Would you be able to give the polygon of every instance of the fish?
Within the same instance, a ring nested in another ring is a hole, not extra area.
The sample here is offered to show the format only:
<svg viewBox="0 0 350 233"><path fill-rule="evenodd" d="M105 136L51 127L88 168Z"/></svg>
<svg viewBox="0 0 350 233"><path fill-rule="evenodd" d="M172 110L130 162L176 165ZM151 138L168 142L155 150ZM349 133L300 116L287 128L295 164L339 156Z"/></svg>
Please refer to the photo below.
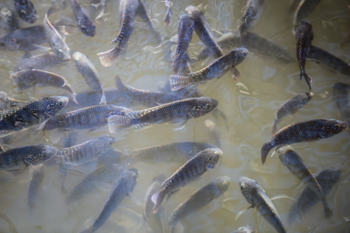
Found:
<svg viewBox="0 0 350 233"><path fill-rule="evenodd" d="M139 4L138 0L121 0L120 2L119 9L121 17L120 21L121 27L117 37L113 40L110 44L118 43L116 47L112 49L105 52L99 53L97 54L99 58L102 65L108 67L114 64L116 60L120 55L125 53L127 49L128 41L129 40L134 28L136 15Z"/></svg>
<svg viewBox="0 0 350 233"><path fill-rule="evenodd" d="M210 148L202 151L190 159L183 165L172 175L162 183L161 190L153 195L151 199L155 205L154 205L153 209L153 213L157 213L163 201L166 196L169 198L182 187L183 187L192 182L200 177L209 169L213 169L222 155L224 153L218 148Z"/></svg>
<svg viewBox="0 0 350 233"><path fill-rule="evenodd" d="M198 211L210 203L214 198L218 198L226 192L231 182L230 178L227 176L223 176L215 179L215 181L208 184L197 190L193 193L173 211L170 215L168 219L168 224L172 226L172 232L174 232L174 229L177 223L183 218Z"/></svg>
<svg viewBox="0 0 350 233"><path fill-rule="evenodd" d="M34 69L43 70L53 67L57 65L69 61L67 60L63 60L52 52L48 52L50 53L40 54L35 56L27 57L23 58L17 65L14 69L15 71L22 70Z"/></svg>
<svg viewBox="0 0 350 233"><path fill-rule="evenodd" d="M177 101L185 99L185 97L183 97L171 94L162 93L154 92L147 90L145 90L137 89L127 85L124 85L119 76L116 76L115 79L116 89L117 87L116 93L127 96L127 98L129 98L130 103L140 104L144 106L149 108L157 106L160 104L163 104L175 101Z"/></svg>
<svg viewBox="0 0 350 233"><path fill-rule="evenodd" d="M333 87L333 98L340 112L342 117L344 118L347 123L349 123L350 115L350 85L344 83L338 82Z"/></svg>
<svg viewBox="0 0 350 233"><path fill-rule="evenodd" d="M247 225L242 227L241 227L236 230L230 233L255 233L257 232L254 226L252 225Z"/></svg>
<svg viewBox="0 0 350 233"><path fill-rule="evenodd" d="M34 208L36 205L36 201L38 192L43 182L44 174L44 168L43 164L40 164L33 167L33 171L28 190L28 206L31 206L29 207Z"/></svg>
<svg viewBox="0 0 350 233"><path fill-rule="evenodd" d="M205 120L205 125L208 130L210 140L211 140L216 147L221 148L220 132L218 128L213 121L209 120Z"/></svg>
<svg viewBox="0 0 350 233"><path fill-rule="evenodd" d="M130 195L134 189L136 185L138 176L138 172L136 168L131 168L129 169L128 169L120 180L117 184L114 190L112 191L103 208L102 211L98 217L94 222L92 226L91 226L87 229L81 232L82 233L92 233L98 230L108 219L117 207L121 204L125 197Z"/></svg>
<svg viewBox="0 0 350 233"><path fill-rule="evenodd" d="M71 94L71 99L77 104L79 104L76 99L75 96L76 95L71 86L65 78L57 74L37 69L30 69L26 70L23 70L11 73L11 77L13 81L21 91L27 89L31 88L35 88L37 86L51 86L66 90L67 91Z"/></svg>
<svg viewBox="0 0 350 233"><path fill-rule="evenodd" d="M266 193L262 188L256 181L251 179L247 177L240 177L239 183L241 190L242 194L248 203L252 205L248 208L257 208L259 212L265 219L267 221L275 228L278 233L286 233L285 228L282 223L279 215L275 207Z"/></svg>
<svg viewBox="0 0 350 233"><path fill-rule="evenodd" d="M24 101L16 100L12 98L8 97L7 93L3 92L0 92L0 111L3 111L12 108L12 107L21 106L27 102Z"/></svg>
<svg viewBox="0 0 350 233"><path fill-rule="evenodd" d="M283 118L296 112L300 109L310 101L314 94L311 92L307 92L305 93L299 94L295 96L287 101L275 112L274 121L272 128L272 134L275 134L276 132L277 125L280 123Z"/></svg>
<svg viewBox="0 0 350 233"><path fill-rule="evenodd" d="M183 127L189 119L193 118L197 118L203 116L207 114L217 107L218 101L214 99L207 97L201 97L197 98L190 98L182 100L172 102L164 104L154 107L138 111L134 111L128 112L121 116L112 116L108 118L108 126L110 132L117 132L124 129L128 128L134 125L136 129L142 129L151 126L155 124L170 123L178 123Z"/></svg>
<svg viewBox="0 0 350 233"><path fill-rule="evenodd" d="M295 58L286 50L275 43L257 34L247 31L241 36L238 31L233 31L224 34L219 38L218 38L217 42L221 48L226 49L231 49L235 47L239 47L243 46L253 53L263 57L265 59L269 59L275 61L279 63L291 63L295 62ZM205 59L209 55L211 55L211 51L205 47L200 53L197 58L199 61Z"/></svg>
<svg viewBox="0 0 350 233"><path fill-rule="evenodd" d="M263 5L264 0L247 0L247 5L245 11L243 15L239 21L239 25L238 25L237 29L241 35L251 27L253 23L256 19L260 18L262 5Z"/></svg>
<svg viewBox="0 0 350 233"><path fill-rule="evenodd" d="M175 162L173 161L180 162L184 162L191 158L200 152L208 148L214 148L214 146L210 144L203 142L178 142L176 143L172 143L159 146L148 147L134 150L130 151L128 157L133 159L133 160L151 163L153 164L162 163Z"/></svg>
<svg viewBox="0 0 350 233"><path fill-rule="evenodd" d="M121 175L124 171L124 169L122 166L109 164L110 165L103 166L99 168L93 172L89 174L80 182L75 186L71 192L66 198L65 202L68 206L69 205L75 202L85 196L97 190L98 189L98 185L101 183L113 184Z"/></svg>
<svg viewBox="0 0 350 233"><path fill-rule="evenodd" d="M4 5L0 5L0 28L1 28L7 31L13 31L19 29L19 23L17 17L13 11L9 8Z"/></svg>
<svg viewBox="0 0 350 233"><path fill-rule="evenodd" d="M1 153L0 154L0 171L19 171L24 169L29 166L34 166L42 163L43 162L48 160L57 154L58 150L57 148L41 144L37 145L20 147L9 149Z"/></svg>
<svg viewBox="0 0 350 233"><path fill-rule="evenodd" d="M291 149L292 148L286 147L288 148L281 148L278 150L278 154L281 161L283 165L287 166L287 167L298 179L302 180L304 184L312 190L322 201L324 208L324 213L326 218L332 217L333 213L328 204L324 196L323 190L317 181L315 177L307 167L304 162L296 152Z"/></svg>
<svg viewBox="0 0 350 233"><path fill-rule="evenodd" d="M299 5L296 11L295 11L293 23L295 27L297 25L305 18L317 7L321 0L302 0L299 4Z"/></svg>
<svg viewBox="0 0 350 233"><path fill-rule="evenodd" d="M31 23L31 24L35 23L37 19L36 10L31 0L14 0L14 6L19 17L26 22Z"/></svg>
<svg viewBox="0 0 350 233"><path fill-rule="evenodd" d="M289 211L288 220L291 224L298 215L306 214L316 203L322 200L317 194L308 187L306 187L293 204ZM323 191L324 195L327 195L331 190L334 185L339 181L341 174L341 166L337 165L339 166L330 167L324 170L317 175L316 179Z"/></svg>
<svg viewBox="0 0 350 233"><path fill-rule="evenodd" d="M81 7L77 0L69 0L70 4L71 7L76 19L78 27L81 32L87 36L92 37L95 35L95 25L85 9Z"/></svg>
<svg viewBox="0 0 350 233"><path fill-rule="evenodd" d="M165 0L165 5L167 8L166 15L165 13L164 19L163 19L166 24L166 25L170 26L171 24L171 18L172 14L171 7L171 0Z"/></svg>
<svg viewBox="0 0 350 233"><path fill-rule="evenodd" d="M350 65L346 62L337 57L330 53L320 48L315 46L311 46L310 50L307 56L307 60L313 61L314 62L325 68L326 68L331 71L343 74L343 75L350 76Z"/></svg>
<svg viewBox="0 0 350 233"><path fill-rule="evenodd" d="M313 29L312 31L312 26L309 22L302 20L296 28L296 35L295 33L297 43L296 46L296 53L300 70L300 80L301 80L303 76L311 92L311 90L312 78L306 73L305 68L306 60L312 45L312 41L314 38Z"/></svg>
<svg viewBox="0 0 350 233"><path fill-rule="evenodd" d="M228 54L223 55L215 60L206 67L196 72L190 73L185 76L175 75L170 75L170 86L172 91L178 90L188 86L198 85L206 82L220 77L227 73L231 69L238 65L244 60L248 53L248 49L243 48L232 49Z"/></svg>
<svg viewBox="0 0 350 233"><path fill-rule="evenodd" d="M41 124L38 129L40 129L44 126L46 121L52 117L57 114L66 106L68 102L68 98L63 96L53 96L51 97L47 97L37 100L29 102L20 106L13 107L4 111L0 112L0 135L5 136L15 131L21 131L28 128L36 125Z"/></svg>
<svg viewBox="0 0 350 233"><path fill-rule="evenodd" d="M126 108L114 105L94 105L96 106L91 106L83 108L73 111L65 113L60 114L47 121L44 130L48 131L55 129L67 130L71 131L74 130L95 129L103 126L107 124L107 121L110 116L121 114L119 115L123 115L127 112L130 112L131 110Z"/></svg>
<svg viewBox="0 0 350 233"><path fill-rule="evenodd" d="M64 60L69 60L71 59L70 50L68 46L54 26L51 23L48 18L51 14L56 12L57 10L53 5L48 11L45 15L44 22L44 31L46 38L47 42L50 46L55 54L60 57Z"/></svg>
<svg viewBox="0 0 350 233"><path fill-rule="evenodd" d="M101 100L99 104L105 105L106 103L106 99L99 76L94 66L87 56L79 52L75 52L73 55L73 59L74 59L77 70L82 74L86 82L90 88L91 89L101 95Z"/></svg>
<svg viewBox="0 0 350 233"><path fill-rule="evenodd" d="M97 10L99 13L95 19L96 22L102 22L100 21L104 20L105 16L106 5L106 0L102 0L97 4L93 4L91 5L95 5Z"/></svg>
<svg viewBox="0 0 350 233"><path fill-rule="evenodd" d="M346 123L342 121L330 119L315 119L311 120L302 122L294 123L283 128L273 135L270 142L266 142L261 149L261 154L262 164L264 164L269 151L275 147L280 147L284 145L292 144L301 142L305 142L319 140L331 137L343 131L348 127Z"/></svg>
<svg viewBox="0 0 350 233"><path fill-rule="evenodd" d="M180 66L184 63L186 67L187 66L187 62L189 62L189 58L187 54L187 50L189 46L190 41L192 40L192 36L194 28L194 22L190 15L186 14L185 14L180 17L180 18L178 26L178 42L175 50L174 59L172 66L174 73L178 75L179 71L185 69Z"/></svg>

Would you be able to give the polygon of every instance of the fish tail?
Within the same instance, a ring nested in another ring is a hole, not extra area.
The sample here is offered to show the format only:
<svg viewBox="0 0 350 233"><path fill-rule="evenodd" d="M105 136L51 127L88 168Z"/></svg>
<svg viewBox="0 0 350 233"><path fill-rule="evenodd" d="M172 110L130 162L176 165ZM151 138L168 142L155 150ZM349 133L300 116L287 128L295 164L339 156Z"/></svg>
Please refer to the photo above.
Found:
<svg viewBox="0 0 350 233"><path fill-rule="evenodd" d="M175 91L183 88L191 84L189 76L171 75L170 78L170 87L172 91Z"/></svg>
<svg viewBox="0 0 350 233"><path fill-rule="evenodd" d="M163 193L164 192L158 192L154 194L153 194L151 198L152 202L155 204L153 208L153 212L155 215L158 211L163 200L164 200L165 196Z"/></svg>
<svg viewBox="0 0 350 233"><path fill-rule="evenodd" d="M74 93L72 93L71 97L73 102L78 105L79 105L79 103L76 98L76 94Z"/></svg>
<svg viewBox="0 0 350 233"><path fill-rule="evenodd" d="M171 17L172 13L170 7L170 5L167 10L166 14L164 18L164 21L168 27L169 26L171 25Z"/></svg>
<svg viewBox="0 0 350 233"><path fill-rule="evenodd" d="M101 100L99 104L100 105L106 105L107 103L106 97L103 91L102 93Z"/></svg>
<svg viewBox="0 0 350 233"><path fill-rule="evenodd" d="M264 144L261 149L261 154L262 164L264 164L266 160L267 156L269 152L273 147L272 148L271 142L268 142Z"/></svg>
<svg viewBox="0 0 350 233"><path fill-rule="evenodd" d="M115 85L117 89L117 92L120 93L124 93L128 92L128 88L124 85L119 76L117 75L115 78Z"/></svg>
<svg viewBox="0 0 350 233"><path fill-rule="evenodd" d="M125 44L120 42L116 47L112 49L105 52L99 53L97 54L99 58L102 65L106 67L108 67L114 64L115 63L117 58L126 50L127 46L126 42Z"/></svg>
<svg viewBox="0 0 350 233"><path fill-rule="evenodd" d="M308 86L311 92L312 86L312 79L304 70L303 75Z"/></svg>
<svg viewBox="0 0 350 233"><path fill-rule="evenodd" d="M272 130L271 131L273 136L276 132L277 126L278 122L279 121L275 120L272 126Z"/></svg>
<svg viewBox="0 0 350 233"><path fill-rule="evenodd" d="M333 212L328 205L328 204L325 198L323 196L322 201L324 208L324 214L326 218L331 218L329 217L333 216Z"/></svg>
<svg viewBox="0 0 350 233"><path fill-rule="evenodd" d="M118 132L124 129L128 128L132 125L131 123L132 119L126 116L114 115L115 116L110 116L108 119L108 123L109 131L112 133Z"/></svg>

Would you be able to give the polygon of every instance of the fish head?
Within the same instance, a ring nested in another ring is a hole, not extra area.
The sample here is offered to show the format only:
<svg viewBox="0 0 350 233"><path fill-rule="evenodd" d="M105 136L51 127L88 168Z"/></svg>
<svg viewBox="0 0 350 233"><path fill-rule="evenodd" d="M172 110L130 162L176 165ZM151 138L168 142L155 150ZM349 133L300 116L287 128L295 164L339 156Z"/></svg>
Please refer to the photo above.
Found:
<svg viewBox="0 0 350 233"><path fill-rule="evenodd" d="M27 165L35 165L39 164L44 161L49 159L53 156L57 154L58 149L57 149L54 147L49 146L40 144L36 150L33 150L33 153L32 153L28 156L25 158L24 163Z"/></svg>
<svg viewBox="0 0 350 233"><path fill-rule="evenodd" d="M68 104L69 100L67 97L63 96L51 96L53 97L49 97L43 98L40 104L39 109L40 109L46 114L50 116L54 116L55 115L60 111Z"/></svg>
<svg viewBox="0 0 350 233"><path fill-rule="evenodd" d="M231 59L233 63L231 63L235 66L239 64L245 59L249 52L248 49L241 47L243 48L237 48L233 49L230 53Z"/></svg>
<svg viewBox="0 0 350 233"><path fill-rule="evenodd" d="M216 178L215 182L217 185L217 190L218 188L216 196L219 196L226 191L227 191L228 188L231 182L231 179L227 176L224 176Z"/></svg>
<svg viewBox="0 0 350 233"><path fill-rule="evenodd" d="M302 97L301 100L300 105L303 106L309 102L314 95L312 92L305 92L307 93L303 93L306 95Z"/></svg>
<svg viewBox="0 0 350 233"><path fill-rule="evenodd" d="M126 175L127 179L127 189L128 193L131 193L134 189L135 185L136 186L138 175L138 170L135 168L131 168L129 169L128 170Z"/></svg>
<svg viewBox="0 0 350 233"><path fill-rule="evenodd" d="M320 135L323 135L326 139L326 137L330 137L343 131L348 128L348 124L342 121L336 120L331 120L327 122L326 122L324 126L321 129Z"/></svg>
<svg viewBox="0 0 350 233"><path fill-rule="evenodd" d="M239 186L240 184L241 191L243 195L247 201L248 203L253 204L254 200L253 199L253 194L256 193L259 186L259 185L256 181L251 179L247 177L241 177L239 181Z"/></svg>
<svg viewBox="0 0 350 233"><path fill-rule="evenodd" d="M30 87L36 83L35 78L34 76L29 73L32 73L28 70L29 71L22 71L16 72L11 74L11 77L20 89L30 88Z"/></svg>
<svg viewBox="0 0 350 233"><path fill-rule="evenodd" d="M205 153L207 153L207 159L206 166L209 170L210 169L214 168L217 163L222 155L224 153L218 148L210 148L203 151Z"/></svg>
<svg viewBox="0 0 350 233"><path fill-rule="evenodd" d="M197 118L205 115L210 112L218 106L218 101L214 99L207 97L198 97L200 98L195 98L197 99L196 103L193 108L192 108L188 114L189 116L189 118Z"/></svg>
<svg viewBox="0 0 350 233"><path fill-rule="evenodd" d="M94 36L96 32L95 30L95 26L92 21L86 18L82 19L79 23L78 21L78 27L81 31L82 32L86 35L92 37Z"/></svg>
<svg viewBox="0 0 350 233"><path fill-rule="evenodd" d="M277 148L277 153L279 157L281 160L282 161L284 155L289 155L287 154L292 153L294 152L291 146L287 145L289 146L284 146L278 149Z"/></svg>
<svg viewBox="0 0 350 233"><path fill-rule="evenodd" d="M25 19L26 22L30 23L34 23L36 20L37 19L36 12L34 5L31 1L27 0L23 0L21 1L15 1L15 7L17 10L17 12L20 17L21 18Z"/></svg>
<svg viewBox="0 0 350 233"><path fill-rule="evenodd" d="M96 138L93 142L94 147L102 149L102 154L110 149L112 146L116 141L114 137L106 136L101 136L103 137Z"/></svg>
<svg viewBox="0 0 350 233"><path fill-rule="evenodd" d="M297 41L304 40L313 40L314 36L312 28L312 26L308 21L304 20L302 20L298 25L296 28L296 37Z"/></svg>
<svg viewBox="0 0 350 233"><path fill-rule="evenodd" d="M65 49L64 50L60 44L54 44L52 48L55 54L64 60L70 60L71 58L70 52L69 48Z"/></svg>
<svg viewBox="0 0 350 233"><path fill-rule="evenodd" d="M11 11L6 7L1 7L0 12L0 17L9 24L11 23L13 19L13 15Z"/></svg>

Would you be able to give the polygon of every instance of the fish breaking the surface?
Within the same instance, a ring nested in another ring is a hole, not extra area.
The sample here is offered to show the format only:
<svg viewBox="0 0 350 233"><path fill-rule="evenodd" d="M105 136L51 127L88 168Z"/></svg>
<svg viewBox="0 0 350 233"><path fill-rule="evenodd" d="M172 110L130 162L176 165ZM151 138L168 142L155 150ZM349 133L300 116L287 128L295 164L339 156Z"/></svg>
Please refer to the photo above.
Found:
<svg viewBox="0 0 350 233"><path fill-rule="evenodd" d="M33 23L37 20L36 10L31 0L14 0L14 6L16 10L17 13L21 19L27 22L32 24Z"/></svg>

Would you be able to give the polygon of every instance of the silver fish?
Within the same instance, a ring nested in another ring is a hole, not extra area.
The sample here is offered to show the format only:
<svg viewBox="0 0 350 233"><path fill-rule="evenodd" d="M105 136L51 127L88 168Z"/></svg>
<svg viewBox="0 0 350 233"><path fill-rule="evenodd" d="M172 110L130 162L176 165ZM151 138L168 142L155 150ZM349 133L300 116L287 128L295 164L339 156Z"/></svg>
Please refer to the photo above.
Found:
<svg viewBox="0 0 350 233"><path fill-rule="evenodd" d="M13 31L19 29L19 23L17 17L14 12L10 11L12 10L10 9L4 5L1 5L0 8L0 28L1 28L7 31Z"/></svg>
<svg viewBox="0 0 350 233"><path fill-rule="evenodd" d="M52 67L64 62L68 61L69 60L64 60L62 59L54 53L53 52L49 52L49 53L37 55L36 56L28 57L23 58L15 68L16 71L21 70L33 69L44 70L48 68Z"/></svg>
<svg viewBox="0 0 350 233"><path fill-rule="evenodd" d="M216 147L221 148L221 145L220 134L219 130L215 124L215 123L210 120L205 120L205 125L209 132L209 137L210 139Z"/></svg>
<svg viewBox="0 0 350 233"><path fill-rule="evenodd" d="M81 7L77 0L69 0L70 4L76 19L79 30L85 34L86 35L92 37L95 35L95 26L93 22L84 8Z"/></svg>
<svg viewBox="0 0 350 233"><path fill-rule="evenodd" d="M167 10L163 20L164 20L164 21L169 27L171 24L171 17L172 13L171 8L171 0L165 0L165 5L167 8Z"/></svg>
<svg viewBox="0 0 350 233"><path fill-rule="evenodd" d="M8 97L7 93L3 92L0 92L0 111L3 111L9 109L13 107L20 106L24 105L26 102L24 101L16 100L12 98Z"/></svg>
<svg viewBox="0 0 350 233"><path fill-rule="evenodd" d="M33 167L33 171L32 176L30 180L30 184L28 190L28 205L32 208L36 206L36 204L37 194L43 182L44 174L44 168L43 164L40 164Z"/></svg>
<svg viewBox="0 0 350 233"><path fill-rule="evenodd" d="M14 5L17 12L17 13L21 19L27 22L32 24L33 23L37 20L36 10L33 3L32 4L31 0L14 0Z"/></svg>

